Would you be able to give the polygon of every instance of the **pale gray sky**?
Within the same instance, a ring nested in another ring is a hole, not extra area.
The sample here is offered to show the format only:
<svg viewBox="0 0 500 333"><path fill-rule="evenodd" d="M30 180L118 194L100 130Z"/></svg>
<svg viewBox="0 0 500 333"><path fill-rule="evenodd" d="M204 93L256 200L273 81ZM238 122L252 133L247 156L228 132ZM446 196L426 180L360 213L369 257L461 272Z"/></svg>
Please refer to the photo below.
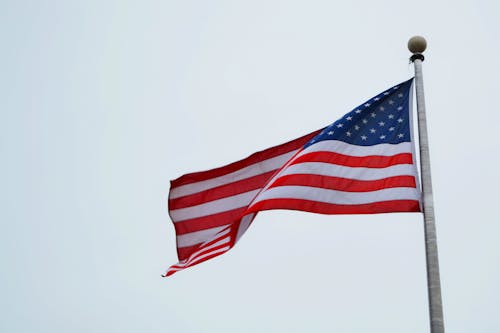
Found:
<svg viewBox="0 0 500 333"><path fill-rule="evenodd" d="M422 217L417 214L388 214L368 216L325 216L298 212L276 211L261 213L237 246L227 254L166 279L159 277L176 259L174 230L167 213L168 181L186 173L223 165L329 124L360 103L387 88L414 75L406 46L408 38L418 33L428 39L424 74L445 320L448 332L500 332L500 220L497 215L500 114L498 110L500 9L498 1L350 1L341 3L329 1L5 1L0 2L0 138L2 195L0 246L0 332L156 332L428 332L428 318Z"/></svg>

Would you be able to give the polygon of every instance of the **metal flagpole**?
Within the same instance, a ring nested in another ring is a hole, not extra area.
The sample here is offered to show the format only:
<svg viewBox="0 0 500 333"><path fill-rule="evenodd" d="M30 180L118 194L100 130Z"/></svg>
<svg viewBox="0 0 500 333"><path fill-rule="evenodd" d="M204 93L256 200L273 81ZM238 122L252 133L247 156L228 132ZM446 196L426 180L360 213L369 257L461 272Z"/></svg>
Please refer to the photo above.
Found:
<svg viewBox="0 0 500 333"><path fill-rule="evenodd" d="M430 166L429 147L428 142L423 83L422 64L424 57L422 54L425 50L427 45L426 41L423 37L415 36L410 39L408 43L408 48L413 54L410 59L414 64L418 123L420 155L421 177L423 196L423 205L424 225L426 252L427 273L428 295L431 333L444 333L444 326L442 304L436 233L432 189Z"/></svg>

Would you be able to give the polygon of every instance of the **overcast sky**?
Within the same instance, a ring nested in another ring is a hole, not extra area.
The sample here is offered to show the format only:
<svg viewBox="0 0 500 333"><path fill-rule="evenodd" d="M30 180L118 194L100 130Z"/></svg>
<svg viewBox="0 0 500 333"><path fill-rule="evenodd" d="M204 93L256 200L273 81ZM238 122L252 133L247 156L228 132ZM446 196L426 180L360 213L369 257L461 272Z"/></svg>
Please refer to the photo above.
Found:
<svg viewBox="0 0 500 333"><path fill-rule="evenodd" d="M423 64L445 322L447 332L500 332L500 220L497 214L500 154L499 65L500 3L494 0L444 1L261 1L43 1L5 0L0 3L0 151L1 155L0 266L0 332L10 332L255 332L428 332L428 315L422 215L405 213L355 216L326 216L299 212L281 211L261 212L237 246L224 255L165 279L159 276L176 261L175 234L167 212L169 181L183 174L221 166L328 125L370 97L414 75L406 44L411 35L425 35L429 44Z"/></svg>

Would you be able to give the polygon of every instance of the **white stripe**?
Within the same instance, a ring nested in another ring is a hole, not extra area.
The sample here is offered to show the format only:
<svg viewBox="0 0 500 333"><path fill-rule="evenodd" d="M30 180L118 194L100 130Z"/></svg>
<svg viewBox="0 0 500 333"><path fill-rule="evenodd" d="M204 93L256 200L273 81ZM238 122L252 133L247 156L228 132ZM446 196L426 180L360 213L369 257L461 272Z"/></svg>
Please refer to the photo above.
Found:
<svg viewBox="0 0 500 333"><path fill-rule="evenodd" d="M311 152L324 151L336 152L340 154L359 157L366 156L390 156L402 153L412 153L412 144L409 142L402 142L398 144L379 144L371 146L365 146L353 145L345 142L334 140L325 140L312 145L300 152L297 156L298 157Z"/></svg>
<svg viewBox="0 0 500 333"><path fill-rule="evenodd" d="M251 214L246 215L241 219L238 230L236 240L237 242L243 234L248 228L250 225L256 214L255 213L251 213Z"/></svg>
<svg viewBox="0 0 500 333"><path fill-rule="evenodd" d="M203 230L198 231L184 234L177 236L177 248L187 247L206 242L208 239L212 239L221 231L229 225L225 225L221 226Z"/></svg>
<svg viewBox="0 0 500 333"><path fill-rule="evenodd" d="M333 204L349 205L366 204L377 202L393 200L420 200L420 194L418 190L414 188L391 188L368 192L346 192L342 191L318 188L302 186L279 186L281 187L272 188L260 194L252 204L268 199L298 199L315 201Z"/></svg>
<svg viewBox="0 0 500 333"><path fill-rule="evenodd" d="M170 211L170 215L174 223L185 220L210 215L227 211L238 208L245 207L248 205L260 190L260 189L246 192L228 197L207 202L202 204Z"/></svg>
<svg viewBox="0 0 500 333"><path fill-rule="evenodd" d="M212 188L248 178L278 169L295 154L299 150L294 150L294 151L277 156L248 166L228 174L214 178L190 184L183 185L174 188L170 190L169 198L173 199L192 194Z"/></svg>
<svg viewBox="0 0 500 333"><path fill-rule="evenodd" d="M407 164L399 164L384 168L349 167L319 162L307 162L290 166L280 174L280 176L296 174L310 174L360 180L377 180L394 176L409 175L416 176L415 166Z"/></svg>

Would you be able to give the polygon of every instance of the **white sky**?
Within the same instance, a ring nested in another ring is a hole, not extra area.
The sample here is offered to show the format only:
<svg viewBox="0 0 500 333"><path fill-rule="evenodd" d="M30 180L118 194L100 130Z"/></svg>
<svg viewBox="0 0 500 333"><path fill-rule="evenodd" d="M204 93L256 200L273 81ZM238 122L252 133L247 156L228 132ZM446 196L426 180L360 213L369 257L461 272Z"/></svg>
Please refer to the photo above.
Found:
<svg viewBox="0 0 500 333"><path fill-rule="evenodd" d="M428 332L428 318L422 217L417 214L390 214L367 216L328 216L286 211L262 212L237 246L227 254L163 280L160 276L176 259L174 230L167 213L168 181L185 173L220 166L330 124L360 103L387 88L413 76L405 43L415 33L426 37L429 45L423 68L427 106L445 324L448 332L500 332L500 220L497 215L500 114L498 109L500 9L499 1L348 1L341 3L330 1L5 1L0 2L0 145L1 149L0 332L11 332L297 332Z"/></svg>

